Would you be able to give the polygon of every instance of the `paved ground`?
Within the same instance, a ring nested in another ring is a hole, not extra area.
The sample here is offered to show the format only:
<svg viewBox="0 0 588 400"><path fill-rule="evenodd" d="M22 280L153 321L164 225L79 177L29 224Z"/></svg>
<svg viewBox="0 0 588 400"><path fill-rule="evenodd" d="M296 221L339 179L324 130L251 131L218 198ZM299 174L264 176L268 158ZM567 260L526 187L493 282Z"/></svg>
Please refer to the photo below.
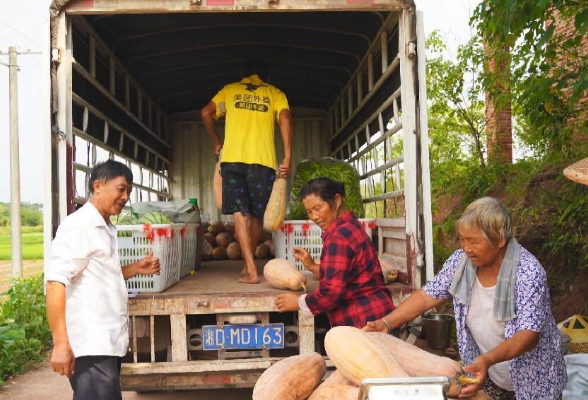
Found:
<svg viewBox="0 0 588 400"><path fill-rule="evenodd" d="M46 361L33 368L28 372L12 381L8 381L5 387L0 387L0 400L72 400L72 392L67 379L53 372L48 362ZM252 389L232 389L230 390L212 390L168 392L155 392L145 393L123 392L123 400L237 400L251 400Z"/></svg>

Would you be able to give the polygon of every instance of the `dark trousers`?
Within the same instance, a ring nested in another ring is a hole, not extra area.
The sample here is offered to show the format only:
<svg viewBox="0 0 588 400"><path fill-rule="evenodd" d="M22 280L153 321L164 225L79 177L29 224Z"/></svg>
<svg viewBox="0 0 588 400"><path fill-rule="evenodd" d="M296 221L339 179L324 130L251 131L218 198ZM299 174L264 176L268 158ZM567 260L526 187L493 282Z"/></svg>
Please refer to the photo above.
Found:
<svg viewBox="0 0 588 400"><path fill-rule="evenodd" d="M114 356L85 356L76 358L74 373L70 379L70 383L74 393L73 400L122 400L120 381L121 358Z"/></svg>

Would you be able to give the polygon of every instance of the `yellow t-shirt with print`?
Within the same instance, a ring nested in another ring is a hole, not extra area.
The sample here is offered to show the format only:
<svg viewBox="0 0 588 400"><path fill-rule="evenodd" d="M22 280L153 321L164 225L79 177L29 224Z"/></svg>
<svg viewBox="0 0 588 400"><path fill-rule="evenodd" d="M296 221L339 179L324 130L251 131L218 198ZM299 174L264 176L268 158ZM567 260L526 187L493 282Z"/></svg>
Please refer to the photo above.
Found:
<svg viewBox="0 0 588 400"><path fill-rule="evenodd" d="M239 82L228 84L216 94L212 100L216 107L215 119L225 116L225 137L221 162L239 162L249 164L258 164L277 169L274 139L275 123L279 121L279 115L282 110L289 110L288 102L284 93L278 89L264 82L256 74L243 79Z"/></svg>

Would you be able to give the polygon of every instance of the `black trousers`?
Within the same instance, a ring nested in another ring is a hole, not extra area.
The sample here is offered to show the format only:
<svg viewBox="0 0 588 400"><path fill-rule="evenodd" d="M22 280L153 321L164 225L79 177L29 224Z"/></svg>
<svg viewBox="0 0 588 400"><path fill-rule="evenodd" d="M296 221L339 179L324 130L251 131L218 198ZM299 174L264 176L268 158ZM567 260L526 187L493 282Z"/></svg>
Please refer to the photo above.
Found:
<svg viewBox="0 0 588 400"><path fill-rule="evenodd" d="M74 373L70 379L70 383L74 393L73 400L122 400L120 381L121 358L114 356L85 356L76 358Z"/></svg>

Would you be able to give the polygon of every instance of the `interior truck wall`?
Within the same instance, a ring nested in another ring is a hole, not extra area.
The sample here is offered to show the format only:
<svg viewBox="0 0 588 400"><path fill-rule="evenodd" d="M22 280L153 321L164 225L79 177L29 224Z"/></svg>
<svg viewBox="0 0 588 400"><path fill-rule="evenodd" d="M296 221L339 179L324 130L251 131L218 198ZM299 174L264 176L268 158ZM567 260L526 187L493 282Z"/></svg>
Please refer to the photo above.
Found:
<svg viewBox="0 0 588 400"><path fill-rule="evenodd" d="M173 176L172 193L174 199L181 199L193 197L197 197L201 211L210 212L212 222L221 220L221 213L217 210L212 187L213 171L216 161L211 141L201 122L193 120L182 120L181 116L177 116L172 123L173 140L172 153ZM325 119L316 117L306 118L296 118L296 110L292 110L293 118L292 173L301 160L325 156L329 155L328 146L327 123ZM277 159L280 163L284 155L282 138L278 127L276 127L275 139ZM219 134L224 135L224 124L219 120L216 125ZM289 180L291 184L292 176Z"/></svg>

